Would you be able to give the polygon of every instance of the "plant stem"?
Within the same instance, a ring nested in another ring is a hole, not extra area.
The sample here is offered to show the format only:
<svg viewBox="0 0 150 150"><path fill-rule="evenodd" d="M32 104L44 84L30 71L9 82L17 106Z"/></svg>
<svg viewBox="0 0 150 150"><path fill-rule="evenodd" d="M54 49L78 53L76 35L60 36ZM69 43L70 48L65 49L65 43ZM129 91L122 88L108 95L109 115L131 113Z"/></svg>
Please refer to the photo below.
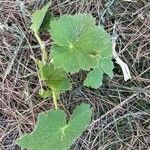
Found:
<svg viewBox="0 0 150 150"><path fill-rule="evenodd" d="M54 104L56 111L58 109L57 98L57 97L54 91L52 91L52 95Z"/></svg>
<svg viewBox="0 0 150 150"><path fill-rule="evenodd" d="M45 45L39 36L37 32L34 32L34 34L40 46L42 54L42 61L45 63L47 60L47 53L45 47Z"/></svg>
<svg viewBox="0 0 150 150"><path fill-rule="evenodd" d="M34 34L40 46L42 54L42 62L45 64L47 60L47 53L45 47L45 45L39 36L37 32L34 32ZM58 109L57 98L57 94L53 91L52 90L52 95L54 104L56 111ZM39 77L39 79L40 79L40 78Z"/></svg>

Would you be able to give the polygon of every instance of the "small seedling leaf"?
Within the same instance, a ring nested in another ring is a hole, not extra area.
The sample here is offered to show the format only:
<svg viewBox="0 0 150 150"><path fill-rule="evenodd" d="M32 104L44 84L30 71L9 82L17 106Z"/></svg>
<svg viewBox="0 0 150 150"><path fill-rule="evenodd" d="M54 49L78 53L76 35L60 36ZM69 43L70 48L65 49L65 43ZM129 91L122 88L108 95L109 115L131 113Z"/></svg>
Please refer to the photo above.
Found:
<svg viewBox="0 0 150 150"><path fill-rule="evenodd" d="M92 110L88 104L81 104L81 105L77 107L74 111L72 116L68 122L68 124L66 120L66 116L64 111L59 109L57 110L51 110L44 113L42 113L38 116L38 120L37 125L32 133L28 133L23 136L19 139L17 140L17 144L21 146L22 149L35 150L66 150L70 148L70 147L77 139L87 127L90 122L92 113Z"/></svg>
<svg viewBox="0 0 150 150"><path fill-rule="evenodd" d="M102 83L103 79L103 75L104 73L108 75L111 78L113 78L113 70L114 66L112 61L111 58L112 57L109 57L101 59L100 63L99 61L99 66L88 73L87 76L86 80L84 81L84 85L88 87L94 88L95 89L99 88L102 85L103 81Z"/></svg>
<svg viewBox="0 0 150 150"><path fill-rule="evenodd" d="M49 89L43 90L45 89L40 89L39 91L39 95L43 98L45 99L51 97L52 95L52 91Z"/></svg>
<svg viewBox="0 0 150 150"><path fill-rule="evenodd" d="M65 73L62 69L58 68L54 68L53 64L46 64L42 69L42 77L44 81L45 81L47 85L51 90L59 95L61 93L65 92L65 91L70 89L71 88L71 84Z"/></svg>
<svg viewBox="0 0 150 150"><path fill-rule="evenodd" d="M42 7L42 9L38 10L35 11L32 15L32 22L31 29L35 32L37 33L39 30L41 26L47 12L49 7L50 7L51 3L50 1L48 4Z"/></svg>
<svg viewBox="0 0 150 150"><path fill-rule="evenodd" d="M88 87L90 87L96 89L100 87L102 85L103 75L104 72L103 71L99 66L98 68L96 68L88 73L87 76L86 80L84 81L84 85Z"/></svg>

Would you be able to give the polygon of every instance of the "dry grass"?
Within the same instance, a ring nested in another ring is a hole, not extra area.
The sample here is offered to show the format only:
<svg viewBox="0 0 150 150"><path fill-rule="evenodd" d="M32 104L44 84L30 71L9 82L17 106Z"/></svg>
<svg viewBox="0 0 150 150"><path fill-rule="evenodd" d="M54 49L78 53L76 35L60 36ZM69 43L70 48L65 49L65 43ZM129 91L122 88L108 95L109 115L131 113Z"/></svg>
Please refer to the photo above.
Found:
<svg viewBox="0 0 150 150"><path fill-rule="evenodd" d="M150 147L150 12L150 3L146 0L137 0L128 2L124 0L100 0L87 0L83 3L79 0L74 1L54 0L50 10L56 15L67 14L65 13L73 14L77 12L87 12L92 14L97 20L97 22L103 24L106 30L111 34L112 32L114 21L117 21L117 33L119 37L117 41L117 50L120 56L129 66L133 79L125 83L120 67L115 63L115 77L112 81L106 76L102 87L96 90L89 89L82 86L81 83L83 77L82 73L73 76L74 89L71 91L61 96L60 105L63 105L67 109L71 110L79 103L83 101L91 104L94 108L93 119L88 129L76 142L71 149L74 150L148 150ZM31 14L35 9L44 5L48 1L44 0L24 0L23 2L20 0L0 0L0 150L16 150L20 148L15 143L16 138L20 136L25 132L30 132L35 125L37 116L39 112L49 109L53 107L52 101L48 100L43 101L37 94L39 87L40 87L34 63L30 56L40 57L39 45L29 29L30 26ZM48 47L50 46L50 39L44 38ZM43 39L45 36L43 33Z"/></svg>

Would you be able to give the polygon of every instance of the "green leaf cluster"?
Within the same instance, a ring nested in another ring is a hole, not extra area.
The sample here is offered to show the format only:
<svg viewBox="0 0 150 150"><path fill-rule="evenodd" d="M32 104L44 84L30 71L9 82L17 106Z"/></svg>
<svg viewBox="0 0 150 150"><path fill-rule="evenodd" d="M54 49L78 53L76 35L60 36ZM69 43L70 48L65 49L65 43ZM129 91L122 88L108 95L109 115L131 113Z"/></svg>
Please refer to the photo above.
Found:
<svg viewBox="0 0 150 150"><path fill-rule="evenodd" d="M49 3L41 9L33 13L31 29L35 32L46 29L50 34L53 41L50 53L50 57L52 61L55 68L60 68L67 73L73 73L78 72L82 70L88 71L87 76L84 82L84 85L93 88L97 88L102 85L103 75L104 73L108 75L112 78L113 76L113 70L114 66L111 60L112 54L112 45L110 36L107 33L101 26L97 26L95 20L91 15L87 14L65 15L60 16L58 19L52 19L52 15L47 11L51 3Z"/></svg>
<svg viewBox="0 0 150 150"><path fill-rule="evenodd" d="M111 78L113 75L113 65L111 61L112 53L112 45L110 37L104 29L100 26L96 26L94 18L90 15L86 14L78 14L73 16L69 15L65 15L61 16L58 20L51 22L51 26L50 33L53 40L53 44L51 50L51 54L50 56L53 61L54 67L57 68L62 68L68 73L73 73L78 72L81 70L89 71L89 72L86 79L84 83L85 86L88 86L93 88L97 88L101 86L102 85L103 73L104 73L108 74Z"/></svg>

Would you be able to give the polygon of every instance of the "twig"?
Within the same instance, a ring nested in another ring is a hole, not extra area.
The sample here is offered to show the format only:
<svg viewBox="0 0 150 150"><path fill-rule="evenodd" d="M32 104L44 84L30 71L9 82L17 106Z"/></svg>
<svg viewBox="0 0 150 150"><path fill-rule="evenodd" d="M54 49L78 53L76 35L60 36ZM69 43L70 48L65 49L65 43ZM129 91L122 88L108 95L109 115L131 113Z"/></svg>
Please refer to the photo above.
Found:
<svg viewBox="0 0 150 150"><path fill-rule="evenodd" d="M134 94L128 98L124 101L122 102L118 105L113 108L107 112L99 118L94 121L90 124L89 129L92 127L98 122L105 117L113 112L114 112L119 109L123 107L122 106L126 104L128 102L134 97L138 95L140 93L135 93L137 94Z"/></svg>
<svg viewBox="0 0 150 150"><path fill-rule="evenodd" d="M23 40L22 39L18 47L14 53L13 59L12 60L8 65L4 75L2 83L4 82L7 76L10 72L12 68L14 62L17 56L20 49L20 47L22 44Z"/></svg>

